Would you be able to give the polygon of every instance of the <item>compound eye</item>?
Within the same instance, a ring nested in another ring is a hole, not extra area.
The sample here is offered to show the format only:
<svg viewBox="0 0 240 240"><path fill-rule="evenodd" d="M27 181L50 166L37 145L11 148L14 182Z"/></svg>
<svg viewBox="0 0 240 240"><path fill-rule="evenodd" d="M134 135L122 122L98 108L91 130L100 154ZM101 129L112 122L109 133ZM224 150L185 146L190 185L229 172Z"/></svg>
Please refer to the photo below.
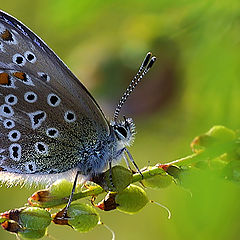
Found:
<svg viewBox="0 0 240 240"><path fill-rule="evenodd" d="M116 131L121 134L124 138L127 138L127 131L124 127L120 126L118 127L116 127Z"/></svg>

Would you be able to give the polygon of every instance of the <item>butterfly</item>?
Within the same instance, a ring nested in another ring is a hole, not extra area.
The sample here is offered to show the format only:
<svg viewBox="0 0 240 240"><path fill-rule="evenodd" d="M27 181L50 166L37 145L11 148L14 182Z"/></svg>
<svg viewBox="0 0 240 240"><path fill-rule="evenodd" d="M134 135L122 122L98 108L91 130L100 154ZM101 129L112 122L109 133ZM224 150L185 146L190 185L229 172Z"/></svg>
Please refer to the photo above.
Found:
<svg viewBox="0 0 240 240"><path fill-rule="evenodd" d="M108 121L98 104L85 87L69 69L43 41L19 21L6 13L0 10L0 181L10 184L25 183L31 184L36 183L49 184L58 179L65 178L71 181L81 175L83 179L88 179L102 172L106 169L119 162L123 157L127 157L136 165L127 147L132 144L135 133L135 126L131 117L118 120L121 107L138 83L152 66L156 59L151 53L147 54L137 74L133 79L117 105L113 119Z"/></svg>

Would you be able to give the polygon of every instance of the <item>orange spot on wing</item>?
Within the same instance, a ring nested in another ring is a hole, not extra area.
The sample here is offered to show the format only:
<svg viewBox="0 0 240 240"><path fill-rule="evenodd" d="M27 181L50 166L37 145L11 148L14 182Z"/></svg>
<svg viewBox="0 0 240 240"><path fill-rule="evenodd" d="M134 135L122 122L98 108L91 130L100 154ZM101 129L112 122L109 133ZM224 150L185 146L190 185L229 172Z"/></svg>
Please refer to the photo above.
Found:
<svg viewBox="0 0 240 240"><path fill-rule="evenodd" d="M17 72L13 73L14 76L19 79L24 80L26 79L26 74L22 72Z"/></svg>
<svg viewBox="0 0 240 240"><path fill-rule="evenodd" d="M8 73L2 72L4 73L0 73L0 84L3 85L9 84L9 77Z"/></svg>
<svg viewBox="0 0 240 240"><path fill-rule="evenodd" d="M1 35L1 38L5 41L13 41L12 35L9 30L6 29Z"/></svg>

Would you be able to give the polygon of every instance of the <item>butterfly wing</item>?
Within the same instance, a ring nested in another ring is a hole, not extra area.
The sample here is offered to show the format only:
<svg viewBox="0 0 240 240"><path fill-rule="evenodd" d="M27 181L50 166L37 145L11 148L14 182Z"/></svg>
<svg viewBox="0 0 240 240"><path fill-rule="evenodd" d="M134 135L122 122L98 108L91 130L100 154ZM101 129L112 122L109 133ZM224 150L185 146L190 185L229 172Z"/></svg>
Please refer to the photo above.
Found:
<svg viewBox="0 0 240 240"><path fill-rule="evenodd" d="M103 139L106 139L109 134L109 126L99 106L87 90L66 66L44 42L26 27L16 19L1 11L0 12L0 122L1 126L0 131L0 179L3 179L4 173L31 174L52 174L70 171L77 166L79 159L79 152L87 146L95 145Z"/></svg>

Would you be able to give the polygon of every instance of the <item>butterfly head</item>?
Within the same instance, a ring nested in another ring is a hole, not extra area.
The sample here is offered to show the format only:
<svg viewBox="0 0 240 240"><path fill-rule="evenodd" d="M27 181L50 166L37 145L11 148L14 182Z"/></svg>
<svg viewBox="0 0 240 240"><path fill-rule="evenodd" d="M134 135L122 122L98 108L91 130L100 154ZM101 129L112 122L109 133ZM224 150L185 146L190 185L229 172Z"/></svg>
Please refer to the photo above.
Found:
<svg viewBox="0 0 240 240"><path fill-rule="evenodd" d="M122 145L126 146L130 146L133 142L135 133L135 125L133 122L132 118L125 118L125 116L123 121L111 121L111 123L110 124L113 130L115 136L118 141L122 143Z"/></svg>

